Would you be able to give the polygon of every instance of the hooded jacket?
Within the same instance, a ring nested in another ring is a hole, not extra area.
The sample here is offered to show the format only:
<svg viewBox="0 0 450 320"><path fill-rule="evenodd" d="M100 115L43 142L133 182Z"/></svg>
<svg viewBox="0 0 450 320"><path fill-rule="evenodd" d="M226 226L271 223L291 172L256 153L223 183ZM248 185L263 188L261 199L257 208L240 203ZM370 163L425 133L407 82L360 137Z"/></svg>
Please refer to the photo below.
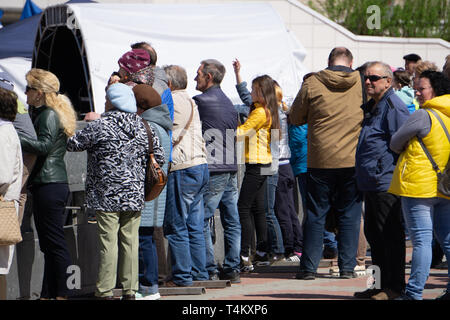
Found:
<svg viewBox="0 0 450 320"><path fill-rule="evenodd" d="M426 198L441 197L449 199L437 191L437 175L432 166L430 161L419 143L416 135L414 135L407 145L405 150L401 153L394 171L392 180L390 185L389 192L400 196L418 198ZM450 153L450 144L444 131L437 118L431 112L427 111L428 115L431 120L431 129L422 139L434 160L442 172L445 167L449 159ZM450 94L436 97L425 102L422 107L423 110L432 109L438 113L448 130L450 130Z"/></svg>
<svg viewBox="0 0 450 320"><path fill-rule="evenodd" d="M312 75L305 80L291 107L290 120L291 124L296 125L308 124L308 151L307 168L349 168L355 166L355 156L356 148L363 118L363 113L360 107L362 103L362 91L361 78L359 72L343 66L333 66Z"/></svg>
<svg viewBox="0 0 450 320"><path fill-rule="evenodd" d="M150 108L141 114L141 117L149 123L155 130L156 134L157 134L165 154L165 158L169 159L171 147L171 141L168 133L172 130L172 122L169 111L166 105L163 104L158 106ZM164 218L167 188L164 188L158 197L151 201L146 202L143 210L141 214L141 227L161 227ZM163 171L168 175L168 161L166 161L162 167Z"/></svg>

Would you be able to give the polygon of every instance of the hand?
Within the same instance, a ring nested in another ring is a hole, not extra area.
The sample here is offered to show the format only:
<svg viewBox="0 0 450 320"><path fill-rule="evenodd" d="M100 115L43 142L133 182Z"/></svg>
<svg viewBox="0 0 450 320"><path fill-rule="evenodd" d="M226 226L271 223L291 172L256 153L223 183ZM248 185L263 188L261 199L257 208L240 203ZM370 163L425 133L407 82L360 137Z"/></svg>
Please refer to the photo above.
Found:
<svg viewBox="0 0 450 320"><path fill-rule="evenodd" d="M93 121L101 118L101 115L97 113L93 112L90 112L86 114L84 118L84 121Z"/></svg>
<svg viewBox="0 0 450 320"><path fill-rule="evenodd" d="M120 77L117 75L113 74L112 76L111 74L110 80L109 78L108 85L109 85L120 82Z"/></svg>
<svg viewBox="0 0 450 320"><path fill-rule="evenodd" d="M236 78L236 83L239 84L242 82L242 79L240 75L240 71L241 65L238 59L236 57L235 60L232 62L234 71Z"/></svg>
<svg viewBox="0 0 450 320"><path fill-rule="evenodd" d="M239 74L240 72L241 65L238 59L236 57L235 60L232 62L233 66L233 67L235 74Z"/></svg>

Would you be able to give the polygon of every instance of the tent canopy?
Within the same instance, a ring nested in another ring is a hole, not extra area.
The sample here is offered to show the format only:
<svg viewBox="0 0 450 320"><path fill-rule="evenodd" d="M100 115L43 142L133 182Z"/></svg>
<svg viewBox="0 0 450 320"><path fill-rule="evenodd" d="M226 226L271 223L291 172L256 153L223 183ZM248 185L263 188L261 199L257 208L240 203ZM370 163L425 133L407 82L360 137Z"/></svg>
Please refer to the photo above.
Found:
<svg viewBox="0 0 450 320"><path fill-rule="evenodd" d="M151 43L158 55L157 66L173 64L180 65L186 69L188 76L188 93L193 96L201 92L196 91L194 77L202 60L212 58L219 60L225 65L227 71L221 87L235 104L241 103L235 88L235 78L232 66L233 59L238 58L242 65L241 75L244 80L250 83L257 75L268 74L278 81L286 97L294 98L299 89L303 76L307 72L302 63L306 53L304 48L286 28L278 13L267 3L233 3L222 4L124 4L72 3L47 8L41 16L34 45L33 66L52 71L60 78L63 92L67 93L73 102L78 112L82 114L89 111L104 112L105 86L111 73L118 70L118 59L129 50L132 43L144 41Z"/></svg>

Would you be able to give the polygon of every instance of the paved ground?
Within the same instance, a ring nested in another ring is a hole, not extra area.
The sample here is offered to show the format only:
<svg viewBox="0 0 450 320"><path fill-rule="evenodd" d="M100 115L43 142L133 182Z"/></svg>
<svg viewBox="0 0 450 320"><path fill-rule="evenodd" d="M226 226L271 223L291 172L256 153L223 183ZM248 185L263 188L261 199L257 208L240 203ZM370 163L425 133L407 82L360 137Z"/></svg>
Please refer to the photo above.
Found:
<svg viewBox="0 0 450 320"><path fill-rule="evenodd" d="M162 296L162 300L294 300L354 300L353 295L354 291L362 291L366 289L369 276L362 276L352 279L342 279L334 277L329 274L329 267L318 268L318 277L314 280L307 281L295 279L295 273L289 272L268 273L266 272L241 274L241 284L233 284L229 287L222 289L206 289L206 294L196 295L188 295ZM446 286L448 279L447 270L436 269L432 269L424 291L424 299L433 299L442 293ZM406 282L410 272L411 248L407 248L407 255ZM370 256L365 265L370 265ZM327 261L322 260L321 265L325 265Z"/></svg>

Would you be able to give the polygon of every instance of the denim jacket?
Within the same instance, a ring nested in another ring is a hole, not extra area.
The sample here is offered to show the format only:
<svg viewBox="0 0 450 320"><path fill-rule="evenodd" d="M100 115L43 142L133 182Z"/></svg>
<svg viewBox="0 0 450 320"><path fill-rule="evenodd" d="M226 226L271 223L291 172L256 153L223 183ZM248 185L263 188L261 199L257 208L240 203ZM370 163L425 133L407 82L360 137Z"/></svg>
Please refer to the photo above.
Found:
<svg viewBox="0 0 450 320"><path fill-rule="evenodd" d="M391 87L384 95L377 105L373 99L362 105L364 113L364 118L356 152L356 162L355 169L358 188L362 191L386 192L388 190L396 163L398 159L398 155L389 148L390 142L393 135L407 119L409 115L409 111L403 101L397 96Z"/></svg>

